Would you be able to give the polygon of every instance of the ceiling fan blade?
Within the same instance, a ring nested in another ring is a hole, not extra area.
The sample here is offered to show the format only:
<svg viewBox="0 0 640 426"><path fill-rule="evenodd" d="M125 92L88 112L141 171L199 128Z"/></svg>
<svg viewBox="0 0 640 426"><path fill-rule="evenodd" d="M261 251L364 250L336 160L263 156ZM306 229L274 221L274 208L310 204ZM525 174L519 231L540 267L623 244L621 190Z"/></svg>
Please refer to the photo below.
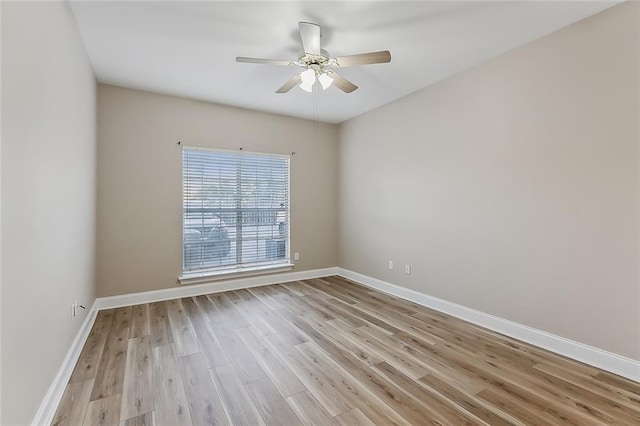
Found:
<svg viewBox="0 0 640 426"><path fill-rule="evenodd" d="M333 78L335 86L346 93L351 93L359 87L354 84L348 80L341 76L335 72L331 72L329 77Z"/></svg>
<svg viewBox="0 0 640 426"><path fill-rule="evenodd" d="M345 67L361 65L383 63L387 63L391 61L391 53L387 50L383 51L373 52L352 55L335 58L336 63L340 67Z"/></svg>
<svg viewBox="0 0 640 426"><path fill-rule="evenodd" d="M286 60L266 59L259 58L241 57L236 57L236 61L240 63L252 63L261 64L274 65L283 66L296 65L296 63L291 61Z"/></svg>
<svg viewBox="0 0 640 426"><path fill-rule="evenodd" d="M298 73L290 79L282 86L275 92L278 93L285 93L291 90L292 88L301 83L301 78L299 73Z"/></svg>
<svg viewBox="0 0 640 426"><path fill-rule="evenodd" d="M320 27L316 24L305 22L299 22L299 29L303 47L305 54L321 54L320 43Z"/></svg>

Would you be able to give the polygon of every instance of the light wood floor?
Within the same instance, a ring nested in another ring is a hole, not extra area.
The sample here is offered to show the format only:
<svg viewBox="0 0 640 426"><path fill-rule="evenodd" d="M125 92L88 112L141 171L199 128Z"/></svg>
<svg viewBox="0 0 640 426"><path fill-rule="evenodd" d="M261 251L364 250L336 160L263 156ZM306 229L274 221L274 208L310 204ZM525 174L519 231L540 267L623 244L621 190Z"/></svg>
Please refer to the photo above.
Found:
<svg viewBox="0 0 640 426"><path fill-rule="evenodd" d="M55 416L54 424L84 425L181 425L222 424L245 425L280 424L344 425L429 424L551 425L640 424L640 384L564 358L443 314L333 277L100 311Z"/></svg>

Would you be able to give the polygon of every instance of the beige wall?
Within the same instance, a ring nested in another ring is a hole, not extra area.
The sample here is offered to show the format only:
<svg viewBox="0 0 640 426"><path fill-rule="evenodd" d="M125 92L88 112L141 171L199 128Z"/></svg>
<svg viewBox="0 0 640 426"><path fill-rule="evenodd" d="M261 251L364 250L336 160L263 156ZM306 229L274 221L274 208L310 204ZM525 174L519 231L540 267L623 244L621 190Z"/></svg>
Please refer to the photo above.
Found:
<svg viewBox="0 0 640 426"><path fill-rule="evenodd" d="M632 358L640 360L639 209L639 34L638 3L627 3L611 9L341 125L339 218L340 222L340 265L352 270ZM403 264L412 264L412 275L404 275ZM396 262L395 270L386 269L389 258Z"/></svg>
<svg viewBox="0 0 640 426"><path fill-rule="evenodd" d="M296 153L291 162L291 253L300 252L300 260L295 262L295 271L337 266L337 125L317 124L317 130L310 121L228 107L106 85L98 86L98 294L104 296L175 287L182 267L181 182L181 149L175 144L181 140L186 146L195 146L275 153Z"/></svg>
<svg viewBox="0 0 640 426"><path fill-rule="evenodd" d="M3 2L2 9L2 215L2 397L2 424L27 424L32 420L87 312L71 321L70 307L75 300L90 307L95 297L94 267L96 171L95 80L68 3L21 3Z"/></svg>

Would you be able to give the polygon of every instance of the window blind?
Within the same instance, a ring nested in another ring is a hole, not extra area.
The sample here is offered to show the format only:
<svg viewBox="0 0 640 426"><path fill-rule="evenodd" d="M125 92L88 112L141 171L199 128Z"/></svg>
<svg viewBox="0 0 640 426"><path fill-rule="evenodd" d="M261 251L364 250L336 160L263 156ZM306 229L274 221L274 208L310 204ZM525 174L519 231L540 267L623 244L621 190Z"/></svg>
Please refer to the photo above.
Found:
<svg viewBox="0 0 640 426"><path fill-rule="evenodd" d="M183 155L183 274L200 273L208 271L234 271L248 268L289 263L289 178L290 156L210 150L184 147Z"/></svg>

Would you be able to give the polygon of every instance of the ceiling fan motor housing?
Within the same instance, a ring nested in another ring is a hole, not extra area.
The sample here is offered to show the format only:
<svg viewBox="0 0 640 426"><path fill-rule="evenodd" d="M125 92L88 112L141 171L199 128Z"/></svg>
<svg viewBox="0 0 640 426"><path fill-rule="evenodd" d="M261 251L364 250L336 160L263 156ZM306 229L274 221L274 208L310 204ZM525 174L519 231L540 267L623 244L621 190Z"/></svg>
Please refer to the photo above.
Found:
<svg viewBox="0 0 640 426"><path fill-rule="evenodd" d="M307 68L313 65L317 65L319 68L323 68L323 67L328 65L330 61L330 56L326 50L322 49L320 54L304 53L299 59L299 64Z"/></svg>

